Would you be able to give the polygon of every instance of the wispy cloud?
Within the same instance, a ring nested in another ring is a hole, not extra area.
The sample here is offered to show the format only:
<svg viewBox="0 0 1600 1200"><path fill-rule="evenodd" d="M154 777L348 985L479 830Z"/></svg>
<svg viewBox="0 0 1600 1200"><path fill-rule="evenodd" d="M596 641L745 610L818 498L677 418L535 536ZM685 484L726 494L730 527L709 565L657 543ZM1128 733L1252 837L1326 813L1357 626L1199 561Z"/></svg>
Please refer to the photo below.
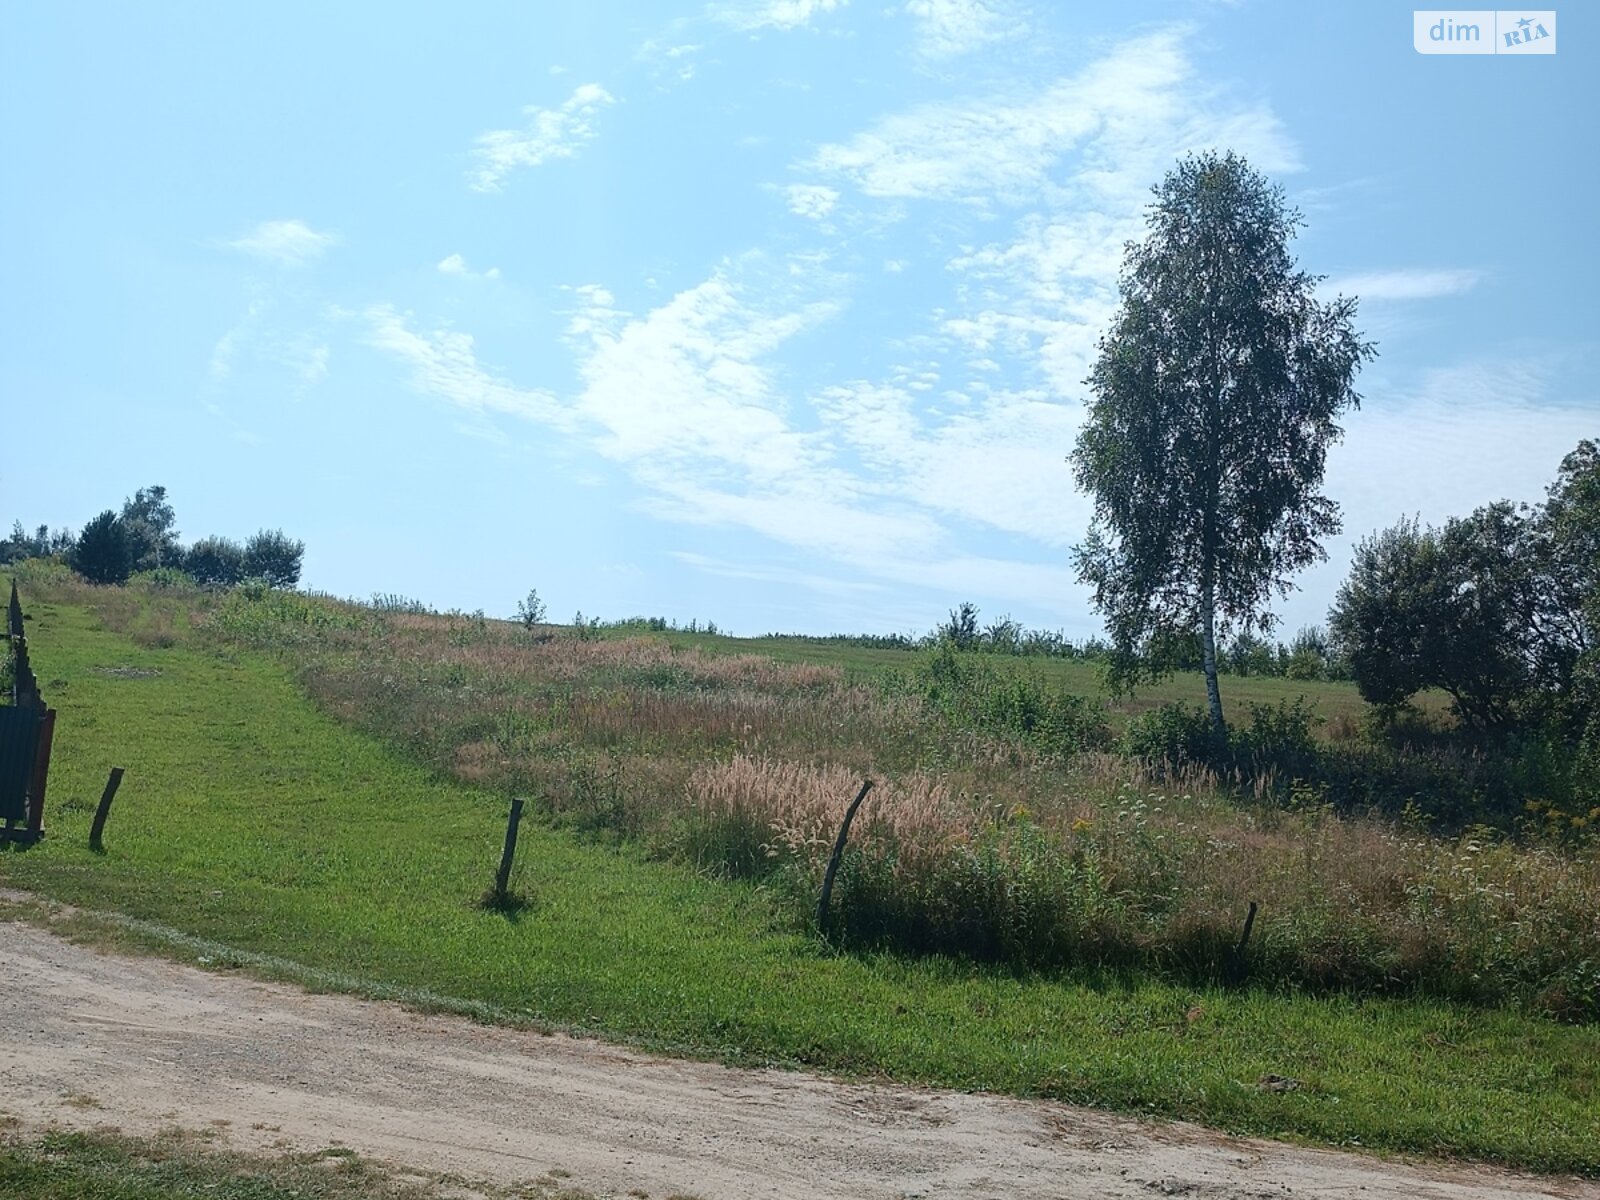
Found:
<svg viewBox="0 0 1600 1200"><path fill-rule="evenodd" d="M940 61L966 54L990 44L1020 36L1027 31L1026 22L993 0L909 0L904 9L916 22L916 51L925 60Z"/></svg>
<svg viewBox="0 0 1600 1200"><path fill-rule="evenodd" d="M323 318L291 303L287 314L279 311L282 306L269 289L259 285L252 288L253 295L243 316L217 340L207 365L207 382L214 391L230 384L237 375L247 389L267 376L279 396L286 390L281 372L288 371L287 394L296 399L302 398L326 377L333 352L324 337Z"/></svg>
<svg viewBox="0 0 1600 1200"><path fill-rule="evenodd" d="M454 253L441 260L435 268L442 274L457 276L465 278L494 280L500 277L499 267L493 267L481 272L472 271L461 254Z"/></svg>
<svg viewBox="0 0 1600 1200"><path fill-rule="evenodd" d="M1482 278L1482 272L1468 269L1398 269L1350 275L1324 281L1319 291L1327 295L1341 294L1376 301L1404 301L1436 298L1460 294L1471 290Z"/></svg>
<svg viewBox="0 0 1600 1200"><path fill-rule="evenodd" d="M884 118L848 141L823 145L803 167L850 182L868 197L954 200L977 204L1034 205L1053 191L1053 171L1065 156L1075 152L1085 160L1076 174L1080 189L1124 200L1146 188L1181 150L1221 146L1241 150L1260 169L1275 173L1299 169L1299 155L1274 113L1263 106L1242 105L1197 83L1185 47L1186 29L1165 29L1124 43L1078 73L1033 90L924 105Z"/></svg>
<svg viewBox="0 0 1600 1200"><path fill-rule="evenodd" d="M1078 396L1098 339L1115 306L1117 274L1126 241L1139 237L1150 187L1186 152L1212 148L1236 149L1269 174L1299 169L1298 149L1271 108L1216 87L1200 77L1188 54L1192 29L1174 25L1113 46L1073 74L1003 93L923 105L881 118L851 138L821 147L798 168L893 206L936 203L958 206L939 218L958 247L942 260L955 294L933 314L943 345L957 349L971 372L993 372L998 359L1023 370L1022 383L1044 382L1060 397ZM1020 208L1008 230L994 220Z"/></svg>
<svg viewBox="0 0 1600 1200"><path fill-rule="evenodd" d="M1187 57L1185 31L1168 28L1113 48L1075 74L1001 96L981 95L892 114L797 164L803 179L781 190L792 211L817 223L816 235L840 251L860 226L828 223L845 199L895 214L919 202L947 205L918 316L888 328L901 363L834 375L806 359L809 334L838 324L860 281L833 274L829 252L808 256L743 255L643 312L629 311L601 284L572 289L567 334L580 383L566 401L524 392L480 367L465 334L417 334L390 309L374 313L375 341L412 362L416 382L460 403L507 395L534 421L563 420L593 451L624 467L641 492L637 507L663 521L748 530L794 551L821 556L863 577L1029 604L1041 611L1081 611L1083 595L1064 559L1090 516L1064 462L1082 418L1081 381L1112 309L1123 242L1138 233L1148 189L1184 150L1216 145L1238 148L1265 170L1294 169L1298 152L1269 108L1207 87ZM1016 558L961 549L974 530L1016 541ZM913 265L915 243L902 239L893 258L871 255L890 277Z"/></svg>
<svg viewBox="0 0 1600 1200"><path fill-rule="evenodd" d="M229 247L262 259L274 261L287 266L302 266L316 259L340 240L336 233L316 231L299 219L263 221L252 230L225 243Z"/></svg>
<svg viewBox="0 0 1600 1200"><path fill-rule="evenodd" d="M601 111L615 103L615 97L598 83L580 85L559 107L549 109L530 106L523 110L527 121L522 128L489 131L476 137L473 153L475 164L469 175L470 184L476 191L499 192L506 176L519 167L536 167L550 160L571 157L586 143L596 138L595 118Z"/></svg>
<svg viewBox="0 0 1600 1200"><path fill-rule="evenodd" d="M1361 409L1344 418L1345 440L1329 452L1325 488L1343 509L1345 533L1327 544L1331 561L1308 571L1297 580L1306 597L1290 598L1284 616L1287 627L1325 619L1325 605L1347 574L1354 542L1409 515L1435 524L1500 499L1522 502L1540 501L1562 458L1584 438L1594 437L1600 394L1585 370L1565 376L1573 368L1549 347L1507 346L1503 353L1368 381ZM1553 396L1582 396L1577 403L1554 404Z"/></svg>
<svg viewBox="0 0 1600 1200"><path fill-rule="evenodd" d="M253 327L263 309L263 302L257 298L250 303L244 317L221 336L215 344L208 365L207 375L212 383L221 383L231 375L235 359L243 342L250 336Z"/></svg>
<svg viewBox="0 0 1600 1200"><path fill-rule="evenodd" d="M714 4L709 11L714 19L743 31L754 31L767 28L789 30L809 25L815 17L844 8L849 0L748 0L742 3Z"/></svg>
<svg viewBox="0 0 1600 1200"><path fill-rule="evenodd" d="M732 264L640 318L616 310L609 292L592 287L570 324L583 385L577 409L602 431L601 449L611 457L650 464L653 470L693 468L685 473L700 476L734 473L740 478L771 481L816 466L815 440L790 429L785 419L786 401L767 358L787 341L831 316L838 306L827 298L752 298L739 276L761 268Z"/></svg>
<svg viewBox="0 0 1600 1200"><path fill-rule="evenodd" d="M822 220L832 212L839 199L839 193L835 188L812 184L794 184L786 188L787 200L791 213L814 220Z"/></svg>
<svg viewBox="0 0 1600 1200"><path fill-rule="evenodd" d="M788 587L800 587L826 595L852 595L882 593L886 588L881 583L841 579L786 567L729 562L690 551L671 551L669 556L708 574L724 578L779 584Z"/></svg>
<svg viewBox="0 0 1600 1200"><path fill-rule="evenodd" d="M571 424L559 401L549 392L516 388L480 365L472 335L442 328L425 334L412 329L408 317L389 305L376 305L365 310L366 343L398 358L409 367L414 388L476 414L499 413L564 428Z"/></svg>

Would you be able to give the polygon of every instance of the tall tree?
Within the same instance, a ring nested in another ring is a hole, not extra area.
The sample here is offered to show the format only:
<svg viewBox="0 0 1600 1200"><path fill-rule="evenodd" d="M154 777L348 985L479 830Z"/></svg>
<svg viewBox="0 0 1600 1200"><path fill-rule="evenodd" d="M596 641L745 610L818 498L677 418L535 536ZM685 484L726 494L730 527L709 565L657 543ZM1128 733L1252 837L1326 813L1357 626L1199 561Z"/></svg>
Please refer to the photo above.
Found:
<svg viewBox="0 0 1600 1200"><path fill-rule="evenodd" d="M1320 540L1340 530L1338 508L1320 490L1327 448L1342 435L1335 418L1359 402L1353 377L1374 350L1354 329L1355 298L1318 302L1315 277L1298 270L1287 245L1303 221L1273 185L1235 154L1206 153L1185 158L1155 188L1144 240L1127 247L1120 281L1121 303L1087 382L1093 397L1072 458L1078 483L1095 497L1095 523L1075 554L1080 578L1091 586L1114 643L1113 682L1124 685L1161 666L1140 652L1152 639L1199 633L1213 733L1226 737L1217 673L1217 637L1234 629L1271 630L1270 598L1287 593L1292 573L1325 556Z"/></svg>
<svg viewBox="0 0 1600 1200"><path fill-rule="evenodd" d="M132 551L123 518L109 508L87 523L70 551L70 566L92 584L119 585L127 581L132 565Z"/></svg>
<svg viewBox="0 0 1600 1200"><path fill-rule="evenodd" d="M138 489L133 497L124 501L121 515L131 551L134 570L147 570L159 567L176 565L181 555L175 523L175 510L167 498L166 487L159 485Z"/></svg>
<svg viewBox="0 0 1600 1200"><path fill-rule="evenodd" d="M197 540L184 555L183 568L199 585L206 587L231 587L245 578L245 548L227 537L209 536Z"/></svg>
<svg viewBox="0 0 1600 1200"><path fill-rule="evenodd" d="M243 555L243 569L246 576L265 580L271 587L294 588L300 578L304 546L302 541L290 538L280 530L263 529L251 537L245 544Z"/></svg>
<svg viewBox="0 0 1600 1200"><path fill-rule="evenodd" d="M1565 691L1579 662L1589 658L1591 667L1600 651L1600 441L1585 439L1561 461L1556 480L1547 488L1547 500L1532 516L1536 539L1535 568L1539 582L1534 621L1537 651L1536 670L1543 684Z"/></svg>

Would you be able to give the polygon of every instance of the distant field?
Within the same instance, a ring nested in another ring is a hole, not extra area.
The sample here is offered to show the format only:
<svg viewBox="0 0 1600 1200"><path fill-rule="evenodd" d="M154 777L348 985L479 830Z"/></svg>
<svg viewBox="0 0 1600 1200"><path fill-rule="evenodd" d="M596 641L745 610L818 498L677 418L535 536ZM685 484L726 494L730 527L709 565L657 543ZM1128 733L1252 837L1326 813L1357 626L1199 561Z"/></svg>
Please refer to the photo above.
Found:
<svg viewBox="0 0 1600 1200"><path fill-rule="evenodd" d="M907 669L917 656L915 651L866 648L811 639L774 637L739 638L674 631L657 635L678 646L697 646L711 653L756 653L781 661L836 665L852 676L867 678ZM1326 722L1360 722L1366 707L1353 683L1304 681L1265 676L1220 676L1225 715L1232 721L1247 720L1250 704L1274 705L1304 696ZM1070 690L1089 696L1105 696L1102 672L1095 663L1045 656L985 655L991 661L1007 670L1034 671ZM1141 686L1133 696L1109 705L1114 716L1124 718L1175 700L1201 706L1206 704L1205 676L1196 672L1179 672L1155 684ZM1442 711L1446 701L1439 695L1424 696L1420 705L1427 711Z"/></svg>
<svg viewBox="0 0 1600 1200"><path fill-rule="evenodd" d="M46 693L60 711L47 840L33 851L0 854L0 883L88 909L79 929L226 967L239 954L273 956L262 969L315 985L420 999L492 1019L570 1028L680 1053L1036 1095L1204 1122L1228 1129L1385 1149L1464 1155L1540 1169L1600 1172L1600 1026L1555 1023L1515 1009L1412 997L1370 998L1174 983L1131 972L1029 973L942 958L836 953L795 927L773 891L652 859L641 842L597 840L535 820L526 825L514 886L530 903L511 919L476 908L498 854L505 813L504 796L449 779L313 707L285 665L251 651L210 652L171 640L162 621L139 617L141 646L78 606L30 603L33 657ZM83 845L92 807L111 764L128 768L100 857ZM1254 1086L1268 1072L1303 1081L1298 1091L1277 1093ZM134 928L95 920L93 912L126 914L149 924Z"/></svg>

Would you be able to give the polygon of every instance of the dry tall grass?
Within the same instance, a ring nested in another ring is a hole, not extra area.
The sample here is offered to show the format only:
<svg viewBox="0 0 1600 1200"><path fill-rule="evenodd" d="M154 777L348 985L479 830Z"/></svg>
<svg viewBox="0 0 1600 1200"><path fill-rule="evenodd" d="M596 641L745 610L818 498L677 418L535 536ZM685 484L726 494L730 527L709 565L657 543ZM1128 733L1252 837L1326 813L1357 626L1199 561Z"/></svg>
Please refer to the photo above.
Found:
<svg viewBox="0 0 1600 1200"><path fill-rule="evenodd" d="M1065 758L1019 740L959 728L917 694L851 683L838 668L675 648L659 637L535 639L517 625L472 617L392 614L305 596L240 592L222 596L95 588L59 576L31 581L36 597L97 606L110 626L153 639L204 637L283 653L323 707L448 773L495 790L534 794L557 818L596 832L642 837L703 869L766 880L793 893L795 920L804 920L845 805L865 774L879 781L856 824L835 899L839 935L851 943L1043 965L1141 966L1206 978L1226 974L1248 903L1261 906L1248 958L1254 977L1287 985L1401 990L1522 1003L1568 1018L1600 1019L1600 857L1594 843L1558 850L1480 831L1443 839L1388 821L1335 815L1310 797L1286 809L1263 793L1252 803L1203 770L1155 778L1131 761L1104 752Z"/></svg>

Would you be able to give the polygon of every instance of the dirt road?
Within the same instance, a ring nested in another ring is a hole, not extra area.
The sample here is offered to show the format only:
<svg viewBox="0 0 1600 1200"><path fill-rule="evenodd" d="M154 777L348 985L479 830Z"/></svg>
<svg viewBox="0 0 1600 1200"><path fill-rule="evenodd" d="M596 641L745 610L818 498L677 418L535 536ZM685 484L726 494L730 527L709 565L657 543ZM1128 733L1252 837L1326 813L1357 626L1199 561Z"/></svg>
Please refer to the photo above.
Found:
<svg viewBox="0 0 1600 1200"><path fill-rule="evenodd" d="M1104 1198L1109 1197L1429 1197L1456 1200L1533 1196L1600 1197L1592 1183L1520 1177L1481 1169L1402 1164L1221 1136L1186 1125L1151 1125L1060 1105L910 1088L846 1084L789 1072L741 1070L658 1058L590 1041L482 1026L457 1017L418 1015L394 1005L326 995L147 958L118 956L70 944L37 927L0 921L0 1110L32 1126L115 1127L134 1135L171 1127L222 1129L228 1145L244 1150L345 1146L389 1163L511 1184L565 1170L569 1183L603 1195L691 1193L705 1200L940 1197Z"/></svg>

